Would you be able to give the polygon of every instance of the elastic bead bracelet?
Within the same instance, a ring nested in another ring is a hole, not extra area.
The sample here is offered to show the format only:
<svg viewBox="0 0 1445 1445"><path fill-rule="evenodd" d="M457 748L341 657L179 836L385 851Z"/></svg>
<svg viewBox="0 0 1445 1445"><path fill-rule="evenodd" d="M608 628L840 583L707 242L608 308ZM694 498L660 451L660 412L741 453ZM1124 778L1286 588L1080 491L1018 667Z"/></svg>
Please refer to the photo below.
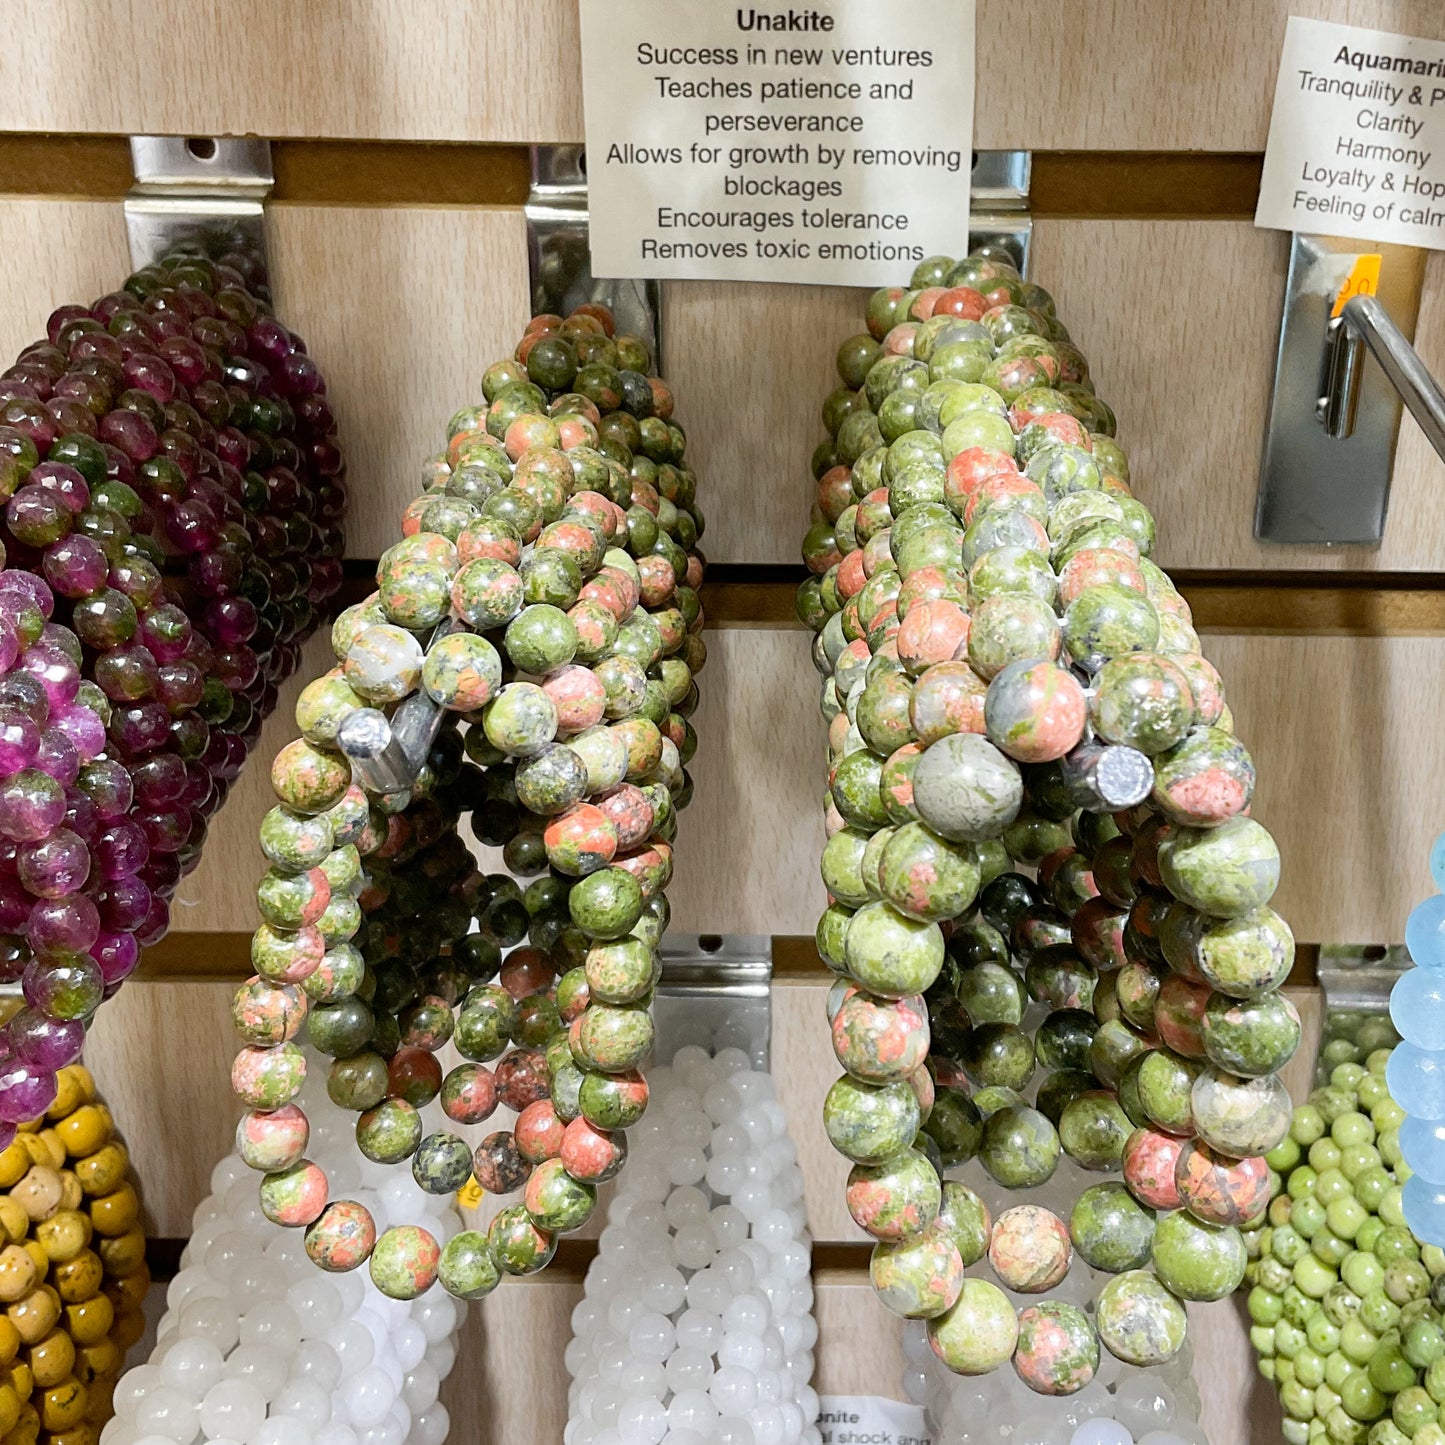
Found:
<svg viewBox="0 0 1445 1445"><path fill-rule="evenodd" d="M829 435L812 459L818 499L802 551L812 575L798 591L798 616L813 629L830 749L823 878L831 900L816 931L820 954L839 975L828 1007L835 1053L844 1070L824 1105L828 1138L853 1164L846 1191L852 1217L874 1237L873 1280L889 1309L927 1322L932 1349L950 1369L973 1376L1011 1363L1029 1387L1043 1394L1072 1394L1091 1383L1102 1344L1129 1364L1160 1364L1184 1343L1186 1299L1217 1300L1240 1285L1247 1255L1239 1230L1268 1203L1267 1153L1288 1129L1290 1100L1276 1074L1299 1042L1299 1019L1279 990L1294 958L1290 930L1270 908L1280 861L1271 835L1247 815L1255 776L1177 589L1150 559L1155 524L1133 494L1113 420L1046 292L991 255L921 262L909 287L880 290L868 302L868 329L838 350L839 386L822 408ZM993 1214L954 1170L976 1157L990 1188L1042 1190L1064 1157L1079 1169L1124 1175L1086 1189L1068 1177L1063 1215L1038 1203ZM1074 1251L1091 1267L1116 1272L1089 1312L1049 1293L1066 1278ZM964 1271L986 1258L999 1284Z"/></svg>
<svg viewBox="0 0 1445 1445"><path fill-rule="evenodd" d="M1305 1103L1294 1110L1288 1136L1270 1152L1272 1195L1266 1224L1248 1235L1251 1257L1246 1272L1249 1332L1259 1371L1278 1390L1285 1440L1300 1445L1326 1430L1338 1434L1346 1419L1388 1440L1393 1429L1412 1439L1438 1412L1434 1395L1445 1392L1445 1371L1435 1363L1445 1355L1445 1249L1411 1233L1411 1194L1421 1179L1408 1162L1421 1137L1388 1086L1394 1058L1404 1046L1383 1013L1361 1008L1358 994L1345 1009L1327 1008L1314 1088ZM1323 1377L1359 1377L1336 1393ZM1298 1356L1305 1368L1297 1376L1291 1362Z"/></svg>
<svg viewBox="0 0 1445 1445"><path fill-rule="evenodd" d="M199 1441L251 1441L258 1445L443 1445L450 1419L437 1394L456 1363L460 1309L438 1294L400 1306L382 1297L363 1273L329 1278L308 1266L301 1235L272 1224L259 1209L251 1170L232 1152L212 1170L209 1196L194 1209L193 1231L171 1282L150 1358L127 1371L114 1392L115 1417L105 1430L104 1445L128 1445L158 1437L178 1445ZM463 1227L453 1200L425 1196L406 1175L398 1176L356 1157L345 1113L327 1099L320 1069L302 1094L317 1127L312 1146L329 1172L355 1189L378 1218L419 1218L443 1242Z"/></svg>
<svg viewBox="0 0 1445 1445"><path fill-rule="evenodd" d="M5 568L0 578L0 981L22 983L27 1005L0 1037L0 1128L37 1116L54 1096L55 1070L78 1059L85 1023L168 928L170 896L199 860L209 817L220 804L340 576L343 470L323 381L301 343L272 318L251 259L223 250L215 261L198 248L177 251L89 307L63 306L50 315L46 340L30 345L0 378L0 484Z"/></svg>
<svg viewBox="0 0 1445 1445"><path fill-rule="evenodd" d="M634 1130L631 1163L611 1202L564 1359L571 1379L565 1445L591 1445L611 1428L623 1438L661 1440L669 1430L724 1441L818 1443L818 1397L811 1385L817 1336L802 1174L772 1078L737 1048L707 1049L695 1044L679 1048L668 1067L653 1071L654 1103L648 1118ZM625 1351L622 1374L615 1382L609 1364Z"/></svg>
<svg viewBox="0 0 1445 1445"><path fill-rule="evenodd" d="M86 1068L75 1063L58 1070L56 1095L46 1116L26 1123L0 1158L0 1358L0 1439L15 1445L94 1445L112 1412L112 1396L128 1350L145 1331L144 1302L150 1284L140 1203L129 1167L129 1156Z"/></svg>
<svg viewBox="0 0 1445 1445"><path fill-rule="evenodd" d="M241 1156L264 1173L261 1207L276 1221L305 1228L310 1257L330 1271L368 1266L385 1294L411 1299L438 1280L459 1299L485 1296L505 1273L533 1273L593 1211L597 1187L623 1166L626 1134L648 1103L641 1067L654 1044L650 1004L665 925L676 811L689 801L696 672L702 667L700 517L668 386L647 374L648 354L637 338L615 335L606 309L587 305L568 318L534 317L514 357L487 368L483 403L452 418L445 452L425 463L423 492L405 510L402 539L379 559L375 594L341 614L331 634L339 665L304 691L296 708L301 737L279 753L270 776L279 801L261 827L269 871L257 891L262 917L251 955L258 974L238 993L235 1020L244 1044L231 1077L249 1112L240 1127ZM325 1172L306 1156L308 1121L292 1102L306 1074L295 1038L304 1020L313 1045L330 1056L329 1096L358 1114L356 1144L371 1161L410 1165L421 1188L441 1195L469 1185L524 1198L443 1246L423 1229L395 1225L382 1232L355 1201L332 1200ZM500 849L507 872L484 873L457 831L463 813L480 849ZM499 1103L517 1113L515 1127L476 1136ZM475 1132L430 1127L422 1112L436 1099L449 1122ZM445 1071L438 1053L451 1046L462 1061Z"/></svg>
<svg viewBox="0 0 1445 1445"><path fill-rule="evenodd" d="M1400 1133L1407 1165L1414 1175L1404 1186L1403 1205L1406 1221L1420 1239L1436 1246L1445 1245L1445 1085L1445 838L1443 834L1430 850L1429 865L1437 892L1417 905L1408 916L1405 929L1406 946L1413 965L1394 982L1389 1005L1390 1015L1402 1041L1389 1058L1389 1089L1408 1117Z"/></svg>

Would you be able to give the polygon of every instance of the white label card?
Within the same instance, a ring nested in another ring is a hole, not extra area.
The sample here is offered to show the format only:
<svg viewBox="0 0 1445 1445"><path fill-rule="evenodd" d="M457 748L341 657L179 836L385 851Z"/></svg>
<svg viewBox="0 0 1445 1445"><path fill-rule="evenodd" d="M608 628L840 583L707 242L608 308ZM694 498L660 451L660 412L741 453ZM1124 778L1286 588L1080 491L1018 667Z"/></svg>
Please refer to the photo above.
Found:
<svg viewBox="0 0 1445 1445"><path fill-rule="evenodd" d="M966 252L972 151L976 0L912 0L905 6L869 0L818 0L805 7L736 5L718 0L580 0L590 240L593 275L617 278L720 279L870 286L904 277L925 256Z"/></svg>
<svg viewBox="0 0 1445 1445"><path fill-rule="evenodd" d="M824 1445L931 1445L931 1436L926 1429L924 1411L920 1406L883 1397L869 1396L821 1395L818 1423Z"/></svg>
<svg viewBox="0 0 1445 1445"><path fill-rule="evenodd" d="M1289 20L1279 72L1255 222L1257 226L1445 249L1445 42L1291 16Z"/></svg>

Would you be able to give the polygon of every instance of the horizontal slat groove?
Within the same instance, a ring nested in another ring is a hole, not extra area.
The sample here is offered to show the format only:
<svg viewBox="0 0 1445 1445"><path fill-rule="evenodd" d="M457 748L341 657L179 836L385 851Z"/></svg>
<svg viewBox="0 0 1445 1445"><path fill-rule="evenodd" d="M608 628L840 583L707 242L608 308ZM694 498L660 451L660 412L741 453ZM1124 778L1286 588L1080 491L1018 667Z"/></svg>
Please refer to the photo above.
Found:
<svg viewBox="0 0 1445 1445"><path fill-rule="evenodd" d="M163 940L145 950L134 976L137 981L202 983L235 982L250 976L250 934L242 932L188 931L175 927ZM773 982L780 984L815 984L833 976L818 954L813 937L806 935L776 935L772 936ZM1318 944L1300 943L1289 984L1309 984L1315 981L1319 950Z"/></svg>
<svg viewBox="0 0 1445 1445"><path fill-rule="evenodd" d="M525 200L530 176L527 146L502 144L310 139L272 141L276 203L359 206L520 205ZM1033 155L1032 201L1034 214L1046 218L1239 220L1253 216L1263 158L1247 153L1069 151L1036 151ZM133 182L126 136L13 133L0 134L0 194L100 200L121 198Z"/></svg>
<svg viewBox="0 0 1445 1445"><path fill-rule="evenodd" d="M1247 633L1334 636L1445 636L1445 574L1385 573L1317 574L1173 570L1173 577L1192 609L1195 627L1202 633ZM794 593L807 574L801 564L712 564L701 592L707 628L799 628L794 609ZM375 562L349 558L338 607L359 601L374 589Z"/></svg>
<svg viewBox="0 0 1445 1445"><path fill-rule="evenodd" d="M555 1255L545 1271L535 1275L503 1281L514 1286L519 1283L527 1284L576 1282L581 1280L597 1255L599 1243L594 1239L564 1239L559 1241ZM851 1274L867 1271L872 1245L866 1241L819 1243L813 1245L813 1272L815 1279L822 1272ZM167 1283L178 1273L186 1239L171 1237L152 1237L146 1241L146 1261L154 1283Z"/></svg>
<svg viewBox="0 0 1445 1445"><path fill-rule="evenodd" d="M1050 218L1102 219L1237 220L1252 219L1258 198L1263 156L1249 153L1068 151L1034 151L1030 203L1034 216Z"/></svg>
<svg viewBox="0 0 1445 1445"><path fill-rule="evenodd" d="M1426 574L1337 574L1194 572L1176 569L1172 576L1191 607L1196 628L1203 633L1248 633L1362 636L1422 636L1445 634L1445 576ZM796 587L807 574L802 567L718 565L710 568L702 598L708 625L716 627L797 627L793 603Z"/></svg>

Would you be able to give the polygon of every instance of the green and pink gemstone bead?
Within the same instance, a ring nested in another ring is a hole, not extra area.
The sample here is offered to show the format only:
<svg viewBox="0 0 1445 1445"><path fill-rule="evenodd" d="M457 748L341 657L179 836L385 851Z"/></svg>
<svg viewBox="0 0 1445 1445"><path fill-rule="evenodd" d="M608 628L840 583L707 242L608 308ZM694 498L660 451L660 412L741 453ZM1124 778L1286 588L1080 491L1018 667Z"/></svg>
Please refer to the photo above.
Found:
<svg viewBox="0 0 1445 1445"><path fill-rule="evenodd" d="M530 1273L550 1260L556 1234L580 1227L601 1184L626 1161L625 1131L643 1115L648 1093L638 1068L652 1049L650 1011L679 808L689 799L696 673L704 661L695 485L665 384L622 385L612 367L574 356L581 333L645 368L646 350L631 338L613 338L605 308L589 307L584 321L537 317L511 360L487 369L483 405L458 411L402 522L403 539L380 558L372 595L344 611L331 630L337 666L304 691L296 711L301 737L280 752L270 779L279 801L261 827L267 861L252 952L257 974L235 1005L243 1049L233 1079L251 1110L241 1132L247 1161L270 1171L265 1188L279 1218L307 1227L308 1252L323 1268L350 1269L369 1259L379 1289L409 1299L438 1279L459 1298L482 1298L504 1273ZM465 1231L446 1249L404 1224L381 1234L354 1201L290 1197L307 1181L305 1116L291 1102L305 1073L298 1026L306 1018L311 1044L330 1054L328 1094L358 1114L357 1146L388 1166L407 1164L425 1191L445 1194L473 1182L494 1194L525 1193L485 1232ZM363 789L338 741L357 709L414 710L421 700L439 709L439 724L411 789L389 793ZM445 1128L424 1136L418 1111L437 1098L452 1124L481 1124L500 1104L520 1117L472 1146ZM517 874L483 873L457 831L469 813L471 832ZM437 1053L452 1043L465 1061L444 1073Z"/></svg>
<svg viewBox="0 0 1445 1445"><path fill-rule="evenodd" d="M1049 296L992 254L922 263L911 286L874 293L866 332L838 350L839 384L822 409L828 436L813 455L814 506L796 614L812 630L827 737L823 881L830 897L815 934L820 957L837 976L827 1014L843 1073L824 1102L828 1138L853 1164L847 1195L855 1220L887 1244L874 1255L880 1296L898 1313L926 1317L938 1356L959 1373L986 1372L1008 1361L1037 1392L1072 1394L1092 1379L1100 1344L1084 1312L1047 1300L1018 1320L1006 1296L977 1280L929 1293L941 1277L923 1176L976 1159L999 1187L1029 1192L1050 1179L1061 1157L1123 1179L1083 1191L1070 1229L1029 1203L1002 1213L994 1263L1015 1290L1052 1289L1074 1249L1131 1284L1114 1293L1110 1348L1156 1363L1182 1344L1182 1293L1198 1298L1211 1282L1183 1278L1154 1213L1194 1206L1226 1264L1258 1199L1257 1160L1287 1125L1276 1074L1298 1043L1298 1020L1278 993L1293 959L1293 938L1269 904L1281 876L1278 848L1250 811L1255 773L1177 588L1150 558L1155 525L1131 492L1128 460ZM912 1079L928 1078L929 1110L909 1106ZM1030 1000L1049 1010L1039 1025L1023 1025ZM986 1247L988 1228L962 1255L972 1264Z"/></svg>

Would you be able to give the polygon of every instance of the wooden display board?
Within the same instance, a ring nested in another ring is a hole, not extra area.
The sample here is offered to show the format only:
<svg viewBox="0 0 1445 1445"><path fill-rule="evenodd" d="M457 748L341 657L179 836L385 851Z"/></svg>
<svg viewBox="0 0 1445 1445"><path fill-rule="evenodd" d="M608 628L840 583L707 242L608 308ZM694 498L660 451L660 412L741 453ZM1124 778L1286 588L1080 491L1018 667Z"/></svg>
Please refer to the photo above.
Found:
<svg viewBox="0 0 1445 1445"><path fill-rule="evenodd" d="M1445 39L1445 8L1427 0L978 0L977 146L1036 151L1033 276L1050 290L1116 413L1138 493L1159 520L1157 560L1180 576L1261 777L1254 812L1279 838L1285 871L1276 903L1303 942L1397 942L1409 907L1430 890L1425 852L1445 817L1445 470L1408 417L1402 423L1386 535L1379 549L1268 548L1252 538L1254 497L1287 253L1286 238L1249 225L1283 28L1292 13ZM304 336L326 374L350 468L349 556L361 572L385 547L452 410L477 398L483 366L510 349L528 313L524 145L582 138L575 0L351 0L200 5L194 0L11 0L0 61L0 357L40 335L51 307L110 291L129 269L122 212L128 133L259 134L278 141L269 242L279 314ZM824 738L806 633L792 623L781 569L794 567L812 493L807 467L838 341L861 326L862 292L680 281L667 287L669 373L699 473L706 551L728 583L710 586L694 804L682 821L672 899L679 931L810 935L818 909ZM204 860L175 900L172 937L97 1022L87 1054L135 1151L154 1233L180 1238L234 1127L228 997L252 927L256 823L271 802L264 763L293 732L289 707L302 682L330 663L321 635L211 832ZM857 1233L841 1207L841 1166L816 1123L821 1097L836 1070L820 1020L826 977L802 967L774 985L774 1065L801 1155L819 1258L819 1390L900 1394L899 1330L870 1296ZM562 1438L564 1392L520 1395L516 1378L559 1380L586 1242L545 1277L509 1283L467 1323L467 1368L447 1386L456 1439L490 1445ZM1210 1439L1272 1445L1280 1439L1271 1390L1255 1375L1237 1304L1190 1309ZM1418 329L1421 356L1445 372L1445 260L1429 258ZM1291 1080L1302 1091L1319 1019L1315 993L1296 995L1312 1029Z"/></svg>
<svg viewBox="0 0 1445 1445"><path fill-rule="evenodd" d="M579 142L582 122L576 7L572 0L496 0L482 7L449 0L336 0L326 5L277 0L205 5L192 0L11 0L7 41L0 68L6 98L0 128L27 131L203 134L222 133L456 141ZM1261 151L1287 15L1295 14L1445 39L1445 17L1433 0L1074 0L978 0L975 144L984 148Z"/></svg>

